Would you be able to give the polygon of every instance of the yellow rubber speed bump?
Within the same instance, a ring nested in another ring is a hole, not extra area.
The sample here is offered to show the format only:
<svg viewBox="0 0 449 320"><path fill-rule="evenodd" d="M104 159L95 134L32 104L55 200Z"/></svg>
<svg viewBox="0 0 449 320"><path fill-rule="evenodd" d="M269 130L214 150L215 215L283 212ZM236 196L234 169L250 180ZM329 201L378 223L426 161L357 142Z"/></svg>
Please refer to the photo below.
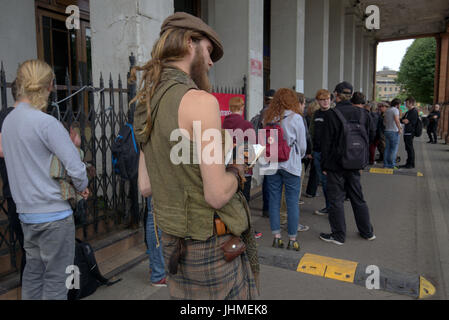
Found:
<svg viewBox="0 0 449 320"><path fill-rule="evenodd" d="M258 251L259 263L302 273L345 282L366 288L368 290L380 290L397 294L404 295L418 299L423 299L431 297L436 293L435 287L427 280L421 276L414 274L409 274L402 271L398 272L373 265L367 265L351 261L332 258L306 253L304 254L295 254L277 249L260 247Z"/></svg>
<svg viewBox="0 0 449 320"><path fill-rule="evenodd" d="M434 295L436 291L435 287L427 280L421 276L420 277L420 288L419 299L429 298L430 297Z"/></svg>
<svg viewBox="0 0 449 320"><path fill-rule="evenodd" d="M296 271L300 272L346 282L353 283L354 281L355 274L358 263L350 261L338 259L331 258L310 254L305 254L301 260Z"/></svg>
<svg viewBox="0 0 449 320"><path fill-rule="evenodd" d="M386 174L392 175L394 174L394 170L393 169L385 168L372 168L368 171L371 173Z"/></svg>
<svg viewBox="0 0 449 320"><path fill-rule="evenodd" d="M389 168L369 168L371 169L366 169L365 172L367 172L375 174L396 175L413 176L422 177L425 175L421 172L415 172L411 171L411 172L408 171L396 170Z"/></svg>

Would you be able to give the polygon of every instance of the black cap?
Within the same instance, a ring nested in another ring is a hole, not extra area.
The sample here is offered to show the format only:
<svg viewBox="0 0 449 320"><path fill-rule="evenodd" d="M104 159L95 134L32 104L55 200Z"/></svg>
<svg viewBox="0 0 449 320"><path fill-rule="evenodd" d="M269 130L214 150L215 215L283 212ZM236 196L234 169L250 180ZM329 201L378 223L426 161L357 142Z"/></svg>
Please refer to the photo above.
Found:
<svg viewBox="0 0 449 320"><path fill-rule="evenodd" d="M265 97L268 98L273 98L274 95L276 91L273 89L269 89L271 90L267 90L265 93Z"/></svg>
<svg viewBox="0 0 449 320"><path fill-rule="evenodd" d="M338 93L339 94L352 95L353 93L353 86L348 82L345 81L340 83L336 86L334 91Z"/></svg>

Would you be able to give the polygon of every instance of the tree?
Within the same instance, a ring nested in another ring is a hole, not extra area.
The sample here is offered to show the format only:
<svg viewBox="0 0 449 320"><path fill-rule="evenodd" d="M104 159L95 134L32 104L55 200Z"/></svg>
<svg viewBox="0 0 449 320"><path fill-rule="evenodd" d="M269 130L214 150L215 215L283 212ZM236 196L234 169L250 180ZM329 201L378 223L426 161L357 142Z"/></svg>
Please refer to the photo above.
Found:
<svg viewBox="0 0 449 320"><path fill-rule="evenodd" d="M430 104L433 104L434 90L435 63L436 55L436 40L433 38L422 38L414 41L407 51L402 61L398 75L397 81L405 91L407 95L412 95L418 102Z"/></svg>

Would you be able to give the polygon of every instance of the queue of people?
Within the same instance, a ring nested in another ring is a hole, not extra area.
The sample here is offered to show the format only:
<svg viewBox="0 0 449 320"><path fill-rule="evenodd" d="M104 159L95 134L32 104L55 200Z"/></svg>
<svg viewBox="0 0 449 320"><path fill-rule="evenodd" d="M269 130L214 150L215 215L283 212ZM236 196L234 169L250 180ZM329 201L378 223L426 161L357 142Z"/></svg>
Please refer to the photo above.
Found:
<svg viewBox="0 0 449 320"><path fill-rule="evenodd" d="M164 21L148 62L143 67L134 67L130 78L135 80L137 71L144 72L136 97L135 133L143 158L141 163L148 176L146 238L150 263L151 283L155 286L167 286L173 299L254 299L258 296L260 270L255 239L261 236L252 225L249 207L252 171L246 164L201 161L197 164L175 164L171 159L173 144L170 140L171 132L181 129L189 138L189 146L202 156L212 149L227 152L225 144L215 139L205 142L201 138L206 130L237 130L254 132L255 140L243 142L270 145L271 157L261 167L264 173L263 192L263 216L268 217L275 248L300 251L298 232L305 232L310 228L301 224L300 200L305 168L310 168L309 183L305 192L306 196L315 197L320 183L325 202L315 214L329 217L330 232L320 233L321 240L343 246L346 240L344 201L350 199L360 237L369 241L376 239L368 207L363 195L360 170L374 161L374 153L384 142L383 159L385 168L394 168L400 134L404 129L404 139L408 156L405 168L413 168L415 164L413 142L418 117L413 97L406 100L408 112L399 120L398 101L392 101L391 106L379 105L379 113L367 105L363 94L355 92L349 82L338 83L333 92L323 89L317 91L314 102L305 110L305 97L291 89L270 90L266 95L263 109L251 122L243 119L243 99L230 100L231 113L221 125L218 101L210 94L211 88L207 73L223 55L223 46L214 30L200 19L185 13L176 13ZM23 246L26 257L22 286L22 299L66 299L67 293L65 268L74 261L75 232L71 206L63 197L60 185L47 173L53 156L57 156L64 166L74 188L85 200L89 195L86 167L80 158L75 142L59 121L44 113L55 76L50 66L38 60L30 60L20 66L17 75L17 103L0 127L0 150L4 155L9 183L23 233ZM286 205L288 242L285 246L281 234L281 208L284 197ZM276 133L275 139L260 141L262 129ZM434 124L439 116L435 107L432 118ZM199 130L193 123L199 121L202 125ZM434 140L432 126L428 137Z"/></svg>

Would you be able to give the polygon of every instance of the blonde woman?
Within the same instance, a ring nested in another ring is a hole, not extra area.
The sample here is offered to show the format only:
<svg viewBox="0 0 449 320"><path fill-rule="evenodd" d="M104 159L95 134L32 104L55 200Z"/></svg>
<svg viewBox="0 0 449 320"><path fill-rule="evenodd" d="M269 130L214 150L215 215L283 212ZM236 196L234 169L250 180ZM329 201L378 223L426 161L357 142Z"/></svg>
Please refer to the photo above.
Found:
<svg viewBox="0 0 449 320"><path fill-rule="evenodd" d="M66 269L73 264L75 245L75 229L70 204L61 198L60 184L49 176L51 157L55 154L62 162L72 180L75 187L85 199L89 195L87 174L85 165L81 162L79 154L62 124L53 117L45 113L54 78L54 73L49 65L39 60L28 60L19 67L16 80L18 104L4 121L2 133L2 143L12 195L17 207L24 234L24 245L27 261L22 280L22 300L67 300Z"/></svg>

